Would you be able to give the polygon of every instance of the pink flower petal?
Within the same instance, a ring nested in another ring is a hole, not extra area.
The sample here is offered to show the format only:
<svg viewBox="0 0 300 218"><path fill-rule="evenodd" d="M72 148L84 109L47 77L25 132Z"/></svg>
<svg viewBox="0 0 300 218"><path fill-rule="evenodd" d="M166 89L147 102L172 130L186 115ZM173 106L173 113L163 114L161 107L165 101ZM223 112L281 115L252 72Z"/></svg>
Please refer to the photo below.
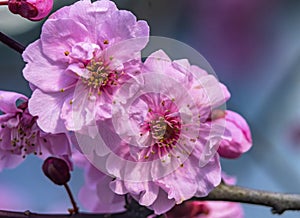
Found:
<svg viewBox="0 0 300 218"><path fill-rule="evenodd" d="M42 50L45 56L53 60L53 61L57 61L61 63L68 63L69 59L65 54L65 52L69 52L72 50L72 46L79 42L88 41L88 35L89 35L88 31L81 23L77 22L72 19L64 18L66 19L58 20L50 19L43 25L41 37L42 46Z"/></svg>
<svg viewBox="0 0 300 218"><path fill-rule="evenodd" d="M5 152L1 151L0 154L0 172L4 169L10 168L14 168L20 164L20 163L24 161L24 157L23 159L20 155L11 155L10 152Z"/></svg>
<svg viewBox="0 0 300 218"><path fill-rule="evenodd" d="M157 51L153 53L148 57L144 63L145 66L147 70L157 72L164 72L171 64L172 63L171 60L164 51L160 50Z"/></svg>
<svg viewBox="0 0 300 218"><path fill-rule="evenodd" d="M64 122L60 117L60 111L64 102L63 103L64 96L68 96L70 94L68 91L64 92L56 93L50 93L48 94L44 93L38 89L36 89L33 93L31 98L29 101L29 109L30 113L34 116L38 116L38 118L37 122L40 128L44 131L48 133L55 133L68 132L65 128Z"/></svg>
<svg viewBox="0 0 300 218"><path fill-rule="evenodd" d="M184 163L183 167L179 167L177 170L166 176L156 181L162 189L166 191L168 194L168 198L171 199L175 199L176 203L180 203L194 196L197 190L197 181L195 181L196 172L195 171L191 166L193 165L185 164ZM184 188L181 187L186 187Z"/></svg>
<svg viewBox="0 0 300 218"><path fill-rule="evenodd" d="M170 200L165 192L160 189L158 194L157 199L151 206L151 207L154 211L155 214L159 215L167 212L168 211L175 205L175 201L174 200Z"/></svg>
<svg viewBox="0 0 300 218"><path fill-rule="evenodd" d="M40 143L43 147L47 148L48 152L51 154L62 155L71 155L71 150L69 146L69 141L67 136L63 133L55 134L56 135L41 133L40 137Z"/></svg>
<svg viewBox="0 0 300 218"><path fill-rule="evenodd" d="M112 13L118 9L113 1L104 0L100 0L102 1L94 1L96 2L92 3L89 1L80 1L76 2L72 7L71 6L69 12L68 17L72 17L76 22L80 22L81 23L85 26L89 33L89 36L92 42L97 43L100 37L101 41L101 45L105 39L110 39L103 37L106 31L103 31L103 24Z"/></svg>
<svg viewBox="0 0 300 218"><path fill-rule="evenodd" d="M13 92L7 91L0 91L0 111L4 112L5 113L11 113L22 112L22 110L18 108L17 107L16 102L17 104L17 100L21 100L26 101L29 99L27 97L21 94Z"/></svg>
<svg viewBox="0 0 300 218"><path fill-rule="evenodd" d="M43 54L42 49L41 40L37 40L37 41L29 45L24 52L23 57L24 61L30 63L25 66L23 73L24 77L32 84L36 87L38 87L45 92L57 92L70 86L77 80L63 73L67 65L63 64L53 64L51 60L49 59ZM39 57L39 62L36 62L36 57Z"/></svg>

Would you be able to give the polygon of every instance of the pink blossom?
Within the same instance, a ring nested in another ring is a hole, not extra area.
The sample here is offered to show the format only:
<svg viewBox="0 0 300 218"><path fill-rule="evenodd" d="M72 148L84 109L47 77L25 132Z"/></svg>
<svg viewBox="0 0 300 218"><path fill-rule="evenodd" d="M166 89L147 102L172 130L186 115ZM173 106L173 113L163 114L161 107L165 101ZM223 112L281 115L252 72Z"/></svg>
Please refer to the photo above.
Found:
<svg viewBox="0 0 300 218"><path fill-rule="evenodd" d="M165 214L165 218L244 218L243 210L240 204L238 203L218 201L188 201L178 205L177 205ZM233 186L236 182L235 178L226 174L222 171L222 178L225 183Z"/></svg>
<svg viewBox="0 0 300 218"><path fill-rule="evenodd" d="M110 182L112 182L113 178L101 172L96 168L87 160L83 154L74 149L72 156L73 162L79 167L84 169L85 177L85 183L81 188L78 196L79 200L86 210L87 209L92 212L111 213L116 213L125 211L125 200L124 196L121 196L114 193L109 187Z"/></svg>
<svg viewBox="0 0 300 218"><path fill-rule="evenodd" d="M79 193L79 199L84 207L90 211L94 212L109 213L116 213L125 211L125 200L124 196L118 195L113 192L109 187L109 184L112 182L113 178L102 173L97 169L92 167L86 172L92 177L88 179L93 178L94 182L84 184Z"/></svg>
<svg viewBox="0 0 300 218"><path fill-rule="evenodd" d="M221 157L228 158L237 158L241 155L246 152L251 148L252 144L252 139L250 129L247 123L244 118L240 115L232 111L228 110L227 109L224 113L224 114L226 121L226 128L225 133L228 137L221 140L220 145L218 151Z"/></svg>
<svg viewBox="0 0 300 218"><path fill-rule="evenodd" d="M188 201L190 202L185 202L182 204L176 206L164 216L167 218L234 218L243 218L244 216L242 208L240 204L238 203L229 202L215 201Z"/></svg>
<svg viewBox="0 0 300 218"><path fill-rule="evenodd" d="M112 121L98 122L99 129L104 145L97 141L94 150L90 148L91 144L84 143L80 145L83 151L90 149L86 155L96 167L107 174L105 184L90 175L90 183L98 184L98 193L109 188L117 195L129 194L141 204L150 208L157 214L165 213L175 205L196 196L201 197L205 196L221 182L221 172L219 160L216 150L224 130L222 119L210 121L211 111L224 103L229 98L229 94L225 86L219 83L217 79L200 68L189 64L187 60L172 61L163 51L157 51L148 57L144 64L142 73L123 84L114 96L113 113ZM101 195L94 192L94 204L101 201ZM102 151L110 147L112 152L106 156Z"/></svg>
<svg viewBox="0 0 300 218"><path fill-rule="evenodd" d="M35 116L39 116L38 124L44 131L54 133L80 130L97 120L111 117L111 100L114 93L123 82L127 79L131 73L135 73L140 61L140 50L147 44L149 29L146 21L137 21L135 16L130 11L118 10L112 1L102 0L92 3L88 0L82 0L72 5L61 9L51 15L42 28L41 38L28 46L24 52L23 57L27 64L23 72L26 79L31 83L31 87L35 89L29 102L29 111ZM48 107L39 107L46 102Z"/></svg>
<svg viewBox="0 0 300 218"><path fill-rule="evenodd" d="M15 167L22 162L27 155L32 154L37 155L43 158L47 157L49 154L56 155L61 155L65 156L70 154L70 144L67 136L63 133L54 135L45 133L37 126L36 122L38 118L29 114L27 106L28 100L26 96L17 93L5 91L0 91L0 110L2 113L0 116L0 171L4 168L11 168ZM18 106L16 105L17 101L22 101Z"/></svg>
<svg viewBox="0 0 300 218"><path fill-rule="evenodd" d="M53 6L53 0L8 0L8 5L9 9L12 13L21 15L23 17L33 21L37 21L42 19L46 17L51 11Z"/></svg>

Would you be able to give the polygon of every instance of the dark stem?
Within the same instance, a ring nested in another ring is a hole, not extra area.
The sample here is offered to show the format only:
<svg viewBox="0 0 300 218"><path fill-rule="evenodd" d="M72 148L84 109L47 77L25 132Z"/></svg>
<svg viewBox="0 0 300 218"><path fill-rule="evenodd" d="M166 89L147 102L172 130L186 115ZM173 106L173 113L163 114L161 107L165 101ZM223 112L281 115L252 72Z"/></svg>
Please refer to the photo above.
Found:
<svg viewBox="0 0 300 218"><path fill-rule="evenodd" d="M65 184L64 185L64 186L68 194L73 207L72 211L71 209L70 212L72 214L78 214L79 210L79 209L75 201L71 191L67 183Z"/></svg>
<svg viewBox="0 0 300 218"><path fill-rule="evenodd" d="M0 41L5 44L9 47L13 49L21 54L22 54L25 49L25 46L24 46L13 39L4 34L5 33L0 32Z"/></svg>

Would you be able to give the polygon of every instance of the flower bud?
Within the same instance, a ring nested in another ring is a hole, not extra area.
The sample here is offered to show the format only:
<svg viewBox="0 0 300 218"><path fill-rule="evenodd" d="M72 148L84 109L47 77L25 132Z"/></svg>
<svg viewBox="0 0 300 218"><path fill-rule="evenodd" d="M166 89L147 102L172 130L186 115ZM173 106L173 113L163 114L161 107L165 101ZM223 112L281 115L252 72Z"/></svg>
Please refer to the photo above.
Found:
<svg viewBox="0 0 300 218"><path fill-rule="evenodd" d="M42 19L46 17L50 12L52 10L53 4L53 0L8 0L8 7L9 9L12 13L21 15L23 17L33 21L37 21Z"/></svg>
<svg viewBox="0 0 300 218"><path fill-rule="evenodd" d="M45 175L53 182L58 185L63 185L67 183L70 179L70 175L69 168L66 162L62 159L61 159L54 157L48 157L44 162L42 168Z"/></svg>
<svg viewBox="0 0 300 218"><path fill-rule="evenodd" d="M196 201L189 201L185 202L182 202L184 203L175 206L169 211L165 214L165 218L171 218L182 217L186 218L191 217L203 217L209 214L210 210L207 206L205 200L204 202Z"/></svg>
<svg viewBox="0 0 300 218"><path fill-rule="evenodd" d="M252 146L252 139L250 129L247 123L243 117L236 113L232 111L226 110L225 113L226 124L225 135L227 137L222 140L221 140L218 152L221 157L234 159L232 158L237 158L249 150Z"/></svg>

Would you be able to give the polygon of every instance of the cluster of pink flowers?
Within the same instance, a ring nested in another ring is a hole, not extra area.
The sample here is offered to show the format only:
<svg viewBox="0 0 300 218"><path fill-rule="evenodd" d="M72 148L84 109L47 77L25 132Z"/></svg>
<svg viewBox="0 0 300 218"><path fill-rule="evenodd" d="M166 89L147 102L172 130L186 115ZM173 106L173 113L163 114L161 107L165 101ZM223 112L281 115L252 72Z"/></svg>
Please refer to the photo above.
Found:
<svg viewBox="0 0 300 218"><path fill-rule="evenodd" d="M0 120L0 171L5 168L12 168L17 166L24 160L27 155L32 154L45 158L50 155L54 155L66 158L71 154L71 149L68 136L64 133L54 134L47 133L43 131L38 127L37 122L38 117L35 117L30 114L28 110L28 98L21 94L5 91L0 91L0 112L1 110Z"/></svg>
<svg viewBox="0 0 300 218"><path fill-rule="evenodd" d="M234 203L193 202L181 204L192 197L203 197L220 184L222 175L219 157L236 158L250 149L252 142L249 128L245 120L237 113L219 108L231 97L227 88L212 75L195 65L191 65L187 59L171 60L163 50L155 51L143 63L140 52L147 44L149 37L149 27L145 21L138 21L131 12L118 9L112 1L100 0L93 3L88 0L83 0L61 9L52 14L43 26L40 39L29 45L23 53L23 59L27 63L23 73L33 92L29 101L25 96L10 92L0 92L0 126L0 151L1 163L0 168L17 166L26 155L32 153L46 157L52 155L69 157L84 168L86 182L80 192L79 197L85 207L92 211L109 213L124 211L124 195L129 195L140 204L153 210L155 214L167 213L165 217L174 217L173 211L180 210L195 214L188 217L229 217L233 214L241 214L239 205L226 216L215 215L203 216L209 214L221 214L230 207L235 208ZM75 145L70 147L70 140Z"/></svg>

